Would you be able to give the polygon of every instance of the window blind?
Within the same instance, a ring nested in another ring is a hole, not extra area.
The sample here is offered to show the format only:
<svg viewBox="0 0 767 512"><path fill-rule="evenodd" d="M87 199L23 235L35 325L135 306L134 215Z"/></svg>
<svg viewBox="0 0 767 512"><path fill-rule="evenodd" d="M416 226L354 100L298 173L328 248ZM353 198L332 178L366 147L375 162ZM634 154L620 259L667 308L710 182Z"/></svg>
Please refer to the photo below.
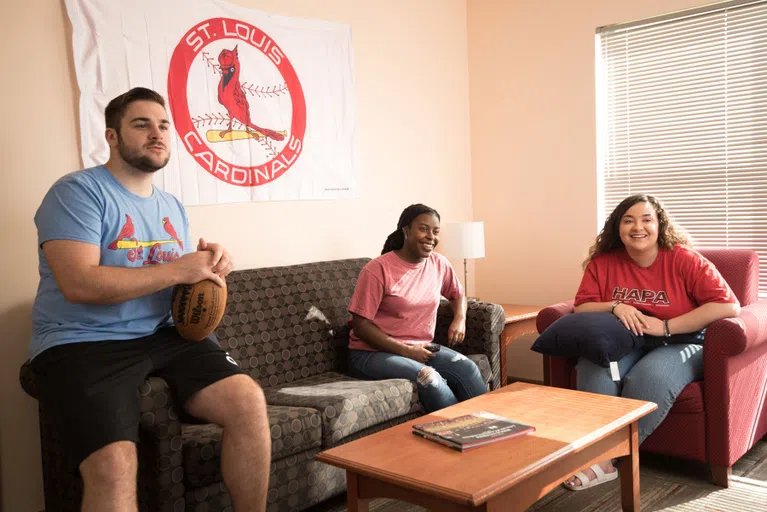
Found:
<svg viewBox="0 0 767 512"><path fill-rule="evenodd" d="M622 199L631 194L646 193L657 197L679 225L693 237L696 248L744 248L757 250L760 261L760 297L767 297L767 0L729 2L643 21L601 28L597 32L597 89L599 200L600 229L607 216Z"/></svg>

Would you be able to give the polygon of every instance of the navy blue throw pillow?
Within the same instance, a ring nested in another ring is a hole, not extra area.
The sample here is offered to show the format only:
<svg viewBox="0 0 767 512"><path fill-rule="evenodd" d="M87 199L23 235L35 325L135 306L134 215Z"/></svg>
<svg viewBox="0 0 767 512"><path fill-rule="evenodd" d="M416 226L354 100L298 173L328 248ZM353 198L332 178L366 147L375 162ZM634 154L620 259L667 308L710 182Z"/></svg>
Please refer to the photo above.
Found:
<svg viewBox="0 0 767 512"><path fill-rule="evenodd" d="M669 337L663 337L648 335L644 335L644 346L650 348L655 348L662 345L683 344L694 344L703 345L706 329L703 330L690 333L677 334L673 334Z"/></svg>
<svg viewBox="0 0 767 512"><path fill-rule="evenodd" d="M532 346L531 350L547 355L565 357L583 357L597 364L608 367L610 362L618 361L634 349L644 345L644 338L635 335L621 323L614 314L607 312L582 312L563 316L550 325L538 338Z"/></svg>

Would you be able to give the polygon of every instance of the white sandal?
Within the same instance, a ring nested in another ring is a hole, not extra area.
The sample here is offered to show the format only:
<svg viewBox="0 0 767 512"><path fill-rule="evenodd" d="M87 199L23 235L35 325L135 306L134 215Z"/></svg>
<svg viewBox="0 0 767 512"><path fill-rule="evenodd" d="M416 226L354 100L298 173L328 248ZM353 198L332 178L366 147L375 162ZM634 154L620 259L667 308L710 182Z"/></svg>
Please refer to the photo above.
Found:
<svg viewBox="0 0 767 512"><path fill-rule="evenodd" d="M577 477L581 483L580 485L574 485L567 482L563 482L563 485L567 488L573 491L578 491L590 488L613 480L618 477L618 469L610 473L605 473L599 465L600 464L595 464L590 467L594 472L597 478L590 480L582 471L575 474L574 477Z"/></svg>

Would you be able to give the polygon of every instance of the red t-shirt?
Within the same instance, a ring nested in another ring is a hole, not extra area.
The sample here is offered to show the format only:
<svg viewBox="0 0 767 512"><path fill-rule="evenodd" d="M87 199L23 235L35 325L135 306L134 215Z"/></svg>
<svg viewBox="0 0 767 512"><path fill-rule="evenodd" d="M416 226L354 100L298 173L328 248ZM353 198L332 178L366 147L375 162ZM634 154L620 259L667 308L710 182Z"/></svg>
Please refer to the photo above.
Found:
<svg viewBox="0 0 767 512"><path fill-rule="evenodd" d="M461 296L463 291L451 265L447 259L440 254L432 252L426 260L417 264L407 263L392 251L380 256L368 263L361 272L347 311L370 320L382 331L401 343L429 343L433 341L436 324L436 315L441 295L450 300ZM350 349L376 351L372 347L357 337L352 329L349 345Z"/></svg>
<svg viewBox="0 0 767 512"><path fill-rule="evenodd" d="M664 320L679 316L709 302L736 303L737 299L727 283L712 263L692 249L679 245L670 250L661 248L656 259L649 267L643 268L636 264L623 248L599 255L588 264L574 302L575 306L590 302L603 302L620 300L635 307L643 313Z"/></svg>

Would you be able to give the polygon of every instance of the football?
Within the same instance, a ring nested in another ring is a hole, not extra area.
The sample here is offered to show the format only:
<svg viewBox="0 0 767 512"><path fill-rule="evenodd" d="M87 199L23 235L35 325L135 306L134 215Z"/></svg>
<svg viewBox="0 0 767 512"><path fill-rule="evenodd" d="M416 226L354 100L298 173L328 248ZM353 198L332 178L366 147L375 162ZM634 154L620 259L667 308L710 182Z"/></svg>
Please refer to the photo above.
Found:
<svg viewBox="0 0 767 512"><path fill-rule="evenodd" d="M202 341L213 332L222 318L226 308L227 288L219 286L211 280L204 280L194 284L184 284L175 286L172 297L172 317L178 332L185 339L193 341Z"/></svg>

